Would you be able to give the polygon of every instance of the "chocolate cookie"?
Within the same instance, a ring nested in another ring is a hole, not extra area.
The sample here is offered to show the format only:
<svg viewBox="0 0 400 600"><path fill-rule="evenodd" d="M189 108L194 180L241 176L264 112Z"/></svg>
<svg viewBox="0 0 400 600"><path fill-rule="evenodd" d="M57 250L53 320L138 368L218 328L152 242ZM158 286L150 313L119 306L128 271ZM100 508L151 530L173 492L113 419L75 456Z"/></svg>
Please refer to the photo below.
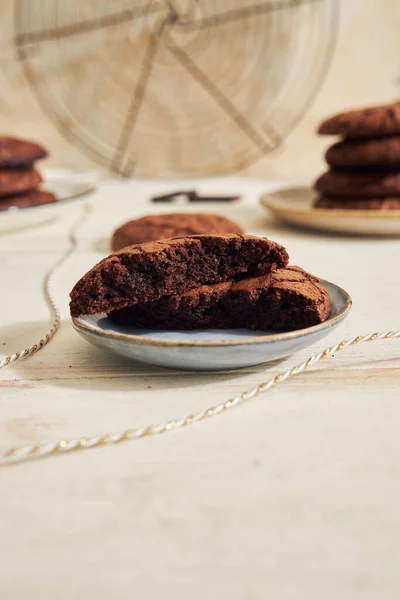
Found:
<svg viewBox="0 0 400 600"><path fill-rule="evenodd" d="M119 324L154 329L187 329L210 328L224 329L233 328L262 329L262 330L279 329L293 330L308 327L326 321L330 312L330 298L325 288L319 284L318 279L297 267L286 267L261 276L243 279L237 282L231 281L199 287L183 294L170 297L162 297L158 301L131 306L109 313L109 318Z"/></svg>
<svg viewBox="0 0 400 600"><path fill-rule="evenodd" d="M314 203L314 208L322 208L346 210L400 210L400 198L364 198L360 199L350 198L340 198L336 197L320 196Z"/></svg>
<svg viewBox="0 0 400 600"><path fill-rule="evenodd" d="M14 207L19 208L23 208L45 204L51 203L56 201L56 198L54 194L50 192L38 190L35 190L24 194L4 197L0 197L0 211L8 209Z"/></svg>
<svg viewBox="0 0 400 600"><path fill-rule="evenodd" d="M225 235L199 235L145 243L125 248L112 254L96 265L78 281L71 293L70 311L73 318L82 314L105 313L141 302L155 301L162 296L183 293L200 285L224 281L239 275L253 275L264 274L274 269L288 265L288 254L283 247L268 239L245 235L227 234Z"/></svg>
<svg viewBox="0 0 400 600"><path fill-rule="evenodd" d="M318 133L328 135L338 135L349 138L361 138L380 137L400 134L400 102L392 104L353 110L338 114L324 121L318 129Z"/></svg>
<svg viewBox="0 0 400 600"><path fill-rule="evenodd" d="M130 245L151 241L176 237L199 234L203 234L244 233L242 228L232 221L219 215L199 213L200 214L172 213L174 214L150 215L141 218L129 221L118 228L113 234L111 242L111 246L114 251Z"/></svg>
<svg viewBox="0 0 400 600"><path fill-rule="evenodd" d="M377 169L353 170L336 169L327 171L318 178L315 184L315 188L324 195L332 197L365 198L395 197L400 196L400 170Z"/></svg>
<svg viewBox="0 0 400 600"><path fill-rule="evenodd" d="M395 166L400 166L400 136L391 136L384 138L369 139L363 140L346 140L333 145L327 151L325 156L327 163L333 167L355 167L378 166L388 167Z"/></svg>
<svg viewBox="0 0 400 600"><path fill-rule="evenodd" d="M36 143L31 141L5 136L0 136L0 168L17 167L22 167L30 165L37 160L47 157L47 152L43 147Z"/></svg>
<svg viewBox="0 0 400 600"><path fill-rule="evenodd" d="M21 194L35 189L42 181L40 174L35 169L31 168L32 169L14 169L0 170L0 197Z"/></svg>

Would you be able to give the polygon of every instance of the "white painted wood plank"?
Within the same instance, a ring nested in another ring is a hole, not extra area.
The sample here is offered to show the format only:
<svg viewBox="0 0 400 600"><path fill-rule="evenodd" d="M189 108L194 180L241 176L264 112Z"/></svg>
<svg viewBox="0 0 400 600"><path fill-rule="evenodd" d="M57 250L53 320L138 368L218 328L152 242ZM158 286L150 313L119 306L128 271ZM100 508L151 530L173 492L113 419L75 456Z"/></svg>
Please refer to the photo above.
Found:
<svg viewBox="0 0 400 600"><path fill-rule="evenodd" d="M219 417L163 436L1 469L0 524L3 551L0 578L2 597L19 600L94 597L146 598L245 599L391 599L399 590L399 479L400 357L398 341L359 345L241 407ZM246 190L245 206L219 206L217 210L240 220L248 230L286 244L294 262L347 288L355 299L352 314L339 331L316 345L279 364L233 372L189 374L135 364L103 353L83 341L69 326L68 293L77 278L107 252L107 240L113 227L126 217L160 209L146 203L150 193L181 187L183 182L105 182L91 200L93 213L79 235L79 251L57 275L54 289L63 317L61 330L44 350L0 373L0 446L90 435L177 418L217 403L254 386L321 349L353 335L398 328L400 244L395 240L354 239L289 230L273 222L255 202L267 183L233 179L228 188ZM1 271L0 352L6 354L37 341L47 327L47 309L41 294L41 277L66 246L65 235L72 216L42 228L0 236L0 267ZM206 181L197 186L204 191L227 188L226 181Z"/></svg>

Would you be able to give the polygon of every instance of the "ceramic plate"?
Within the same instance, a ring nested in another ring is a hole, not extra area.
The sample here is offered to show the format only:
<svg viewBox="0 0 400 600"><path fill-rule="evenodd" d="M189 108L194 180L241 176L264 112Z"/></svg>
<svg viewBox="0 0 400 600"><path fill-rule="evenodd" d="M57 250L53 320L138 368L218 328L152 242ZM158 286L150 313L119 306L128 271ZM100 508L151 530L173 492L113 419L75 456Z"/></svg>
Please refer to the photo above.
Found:
<svg viewBox="0 0 400 600"><path fill-rule="evenodd" d="M188 370L210 370L233 369L255 365L286 357L301 349L318 341L333 331L348 314L351 306L351 299L348 293L334 284L322 280L321 282L329 292L332 307L329 319L324 323L301 330L288 332L252 331L244 329L232 330L165 331L155 330L145 330L119 326L115 324L103 315L83 316L72 319L74 328L89 342L103 349L125 357L146 363L169 368Z"/></svg>
<svg viewBox="0 0 400 600"><path fill-rule="evenodd" d="M292 187L266 194L261 197L261 204L267 208L276 216L289 224L318 230L348 234L389 236L400 235L400 210L381 211L377 210L351 210L329 209L315 209L311 207L315 197L315 193L310 187Z"/></svg>
<svg viewBox="0 0 400 600"><path fill-rule="evenodd" d="M31 207L19 208L0 209L0 232L4 232L17 229L36 225L53 219L61 215L64 211L68 210L72 203L76 202L93 190L97 181L97 177L95 173L91 172L79 172L62 169L51 169L41 171L44 180L40 189L51 191L57 196L57 201L53 203Z"/></svg>

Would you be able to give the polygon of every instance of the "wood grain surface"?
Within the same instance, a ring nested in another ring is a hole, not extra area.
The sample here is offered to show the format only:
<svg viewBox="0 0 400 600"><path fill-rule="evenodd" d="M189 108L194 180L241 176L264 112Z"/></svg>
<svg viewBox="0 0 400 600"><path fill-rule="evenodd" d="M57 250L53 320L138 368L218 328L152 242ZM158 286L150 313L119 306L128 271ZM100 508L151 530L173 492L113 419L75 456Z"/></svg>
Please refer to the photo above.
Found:
<svg viewBox="0 0 400 600"><path fill-rule="evenodd" d="M0 573L0 596L11 599L130 598L257 599L393 599L400 593L399 491L400 461L399 421L400 358L398 341L359 345L228 414L164 436L1 469L0 519L2 562ZM399 240L365 239L315 234L286 229L272 220L258 204L258 196L272 186L265 181L234 178L225 180L184 181L204 193L242 193L243 201L231 206L214 205L205 207L239 221L251 233L269 236L287 246L292 262L349 290L355 303L351 314L340 330L321 342L280 363L230 372L208 373L181 373L132 363L104 353L83 341L72 329L68 315L68 293L75 281L108 251L109 239L114 227L128 218L161 209L149 203L149 196L179 188L183 182L104 181L90 200L93 212L79 234L79 249L54 279L54 293L62 311L62 329L43 351L2 371L0 381L0 438L2 447L96 434L180 417L222 401L307 358L309 354L354 335L399 328ZM47 326L47 310L41 292L42 276L66 246L66 232L82 208L77 206L61 221L0 236L1 287L0 350L5 355L40 339Z"/></svg>

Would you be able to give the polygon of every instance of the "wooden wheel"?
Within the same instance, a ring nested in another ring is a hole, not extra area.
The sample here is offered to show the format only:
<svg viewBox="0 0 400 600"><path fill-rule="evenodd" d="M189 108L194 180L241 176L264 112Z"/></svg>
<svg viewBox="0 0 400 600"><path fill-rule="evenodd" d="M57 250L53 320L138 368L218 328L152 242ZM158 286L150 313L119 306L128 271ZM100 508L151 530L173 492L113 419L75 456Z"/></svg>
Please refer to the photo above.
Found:
<svg viewBox="0 0 400 600"><path fill-rule="evenodd" d="M16 46L27 76L47 114L54 120L61 132L100 163L120 174L145 176L182 174L205 175L237 171L276 148L306 110L326 71L335 36L337 0L139 0L106 2L102 0L42 0L39 11L32 0L16 0Z"/></svg>

